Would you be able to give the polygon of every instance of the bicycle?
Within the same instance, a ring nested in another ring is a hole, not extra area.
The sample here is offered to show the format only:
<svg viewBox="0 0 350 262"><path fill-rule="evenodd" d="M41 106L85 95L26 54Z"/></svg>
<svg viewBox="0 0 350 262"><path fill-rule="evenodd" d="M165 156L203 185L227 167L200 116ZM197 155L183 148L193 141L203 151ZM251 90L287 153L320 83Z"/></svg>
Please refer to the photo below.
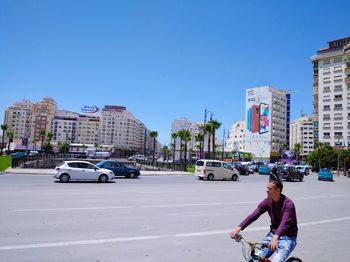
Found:
<svg viewBox="0 0 350 262"><path fill-rule="evenodd" d="M271 262L271 260L267 258L260 257L260 256L256 254L256 249L267 247L267 245L260 242L253 242L249 241L246 239L240 234L235 238L236 242L238 242L242 243L242 252L243 256L247 262ZM286 260L286 262L301 262L303 261L299 258L295 257L291 257ZM250 246L249 247L248 251L246 251L246 246Z"/></svg>

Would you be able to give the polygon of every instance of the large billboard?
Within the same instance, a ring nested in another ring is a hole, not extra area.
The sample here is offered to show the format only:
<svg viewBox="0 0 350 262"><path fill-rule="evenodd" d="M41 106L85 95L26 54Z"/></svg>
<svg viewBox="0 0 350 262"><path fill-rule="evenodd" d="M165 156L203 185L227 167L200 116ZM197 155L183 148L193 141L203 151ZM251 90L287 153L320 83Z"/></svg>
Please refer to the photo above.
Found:
<svg viewBox="0 0 350 262"><path fill-rule="evenodd" d="M252 153L256 156L263 157L269 157L271 144L271 116L272 94L267 86L251 89L246 90L246 128L245 135L246 147L247 151Z"/></svg>

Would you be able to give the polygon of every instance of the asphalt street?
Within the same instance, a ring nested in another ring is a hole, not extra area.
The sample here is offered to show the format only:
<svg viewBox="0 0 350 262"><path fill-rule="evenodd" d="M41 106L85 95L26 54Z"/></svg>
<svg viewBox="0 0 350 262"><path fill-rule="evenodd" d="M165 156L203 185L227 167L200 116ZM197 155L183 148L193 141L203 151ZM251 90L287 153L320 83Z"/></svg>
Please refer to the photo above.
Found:
<svg viewBox="0 0 350 262"><path fill-rule="evenodd" d="M48 175L9 174L0 176L0 261L101 261L154 261L159 262L170 261L244 261L240 244L235 242L229 238L229 232L255 208L261 199L266 197L265 189L268 177L260 175L241 176L240 181L201 181L190 175L159 176L145 176L138 179L117 179L115 183L75 182L65 184L56 182ZM299 228L298 244L293 254L308 262L337 261L349 261L350 253L349 245L350 241L350 178L335 176L335 182L320 182L314 174L305 177L304 182L284 182L284 193L295 201L297 211ZM268 231L269 219L266 214L242 232L247 238L258 241L262 239Z"/></svg>

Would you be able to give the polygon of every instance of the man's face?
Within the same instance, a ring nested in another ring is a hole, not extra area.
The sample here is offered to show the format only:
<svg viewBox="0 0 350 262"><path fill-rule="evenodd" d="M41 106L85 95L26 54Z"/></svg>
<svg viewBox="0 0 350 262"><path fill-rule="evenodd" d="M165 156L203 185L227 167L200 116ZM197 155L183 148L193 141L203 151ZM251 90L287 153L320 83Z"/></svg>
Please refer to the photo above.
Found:
<svg viewBox="0 0 350 262"><path fill-rule="evenodd" d="M268 197L273 199L279 196L280 194L280 189L276 188L276 187L273 183L269 182L267 185L266 189L267 195Z"/></svg>

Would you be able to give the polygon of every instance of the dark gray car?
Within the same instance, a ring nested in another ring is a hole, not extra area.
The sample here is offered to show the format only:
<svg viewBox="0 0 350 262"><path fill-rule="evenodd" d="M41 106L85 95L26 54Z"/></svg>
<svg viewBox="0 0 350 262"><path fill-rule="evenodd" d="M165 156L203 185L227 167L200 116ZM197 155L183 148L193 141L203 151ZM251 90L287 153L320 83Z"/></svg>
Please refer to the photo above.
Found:
<svg viewBox="0 0 350 262"><path fill-rule="evenodd" d="M116 160L105 160L96 164L97 167L108 169L112 171L113 171L115 176L123 176L127 178L137 178L140 174L140 169L130 168L126 166L122 163Z"/></svg>

